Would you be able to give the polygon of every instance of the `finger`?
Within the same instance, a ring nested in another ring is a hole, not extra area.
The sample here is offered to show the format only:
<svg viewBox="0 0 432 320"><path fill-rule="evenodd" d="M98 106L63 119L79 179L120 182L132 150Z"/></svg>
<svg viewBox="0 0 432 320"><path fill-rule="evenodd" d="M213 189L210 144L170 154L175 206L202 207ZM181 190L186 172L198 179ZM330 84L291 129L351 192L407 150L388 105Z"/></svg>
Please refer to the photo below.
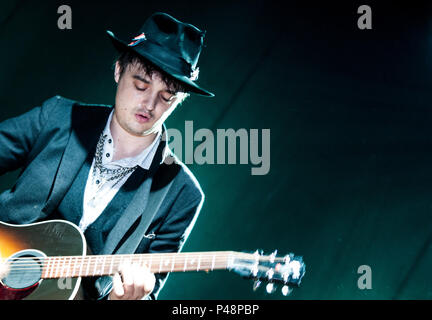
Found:
<svg viewBox="0 0 432 320"><path fill-rule="evenodd" d="M144 287L145 295L147 295L151 293L154 289L156 280L155 277L155 276L147 267L146 270L144 272L145 282Z"/></svg>
<svg viewBox="0 0 432 320"><path fill-rule="evenodd" d="M113 277L113 291L115 298L119 298L123 297L125 292L124 291L123 284L119 273L115 273Z"/></svg>
<svg viewBox="0 0 432 320"><path fill-rule="evenodd" d="M146 273L144 268L138 264L134 264L133 267L134 287L134 294L133 299L140 299L144 297L146 293L145 289L146 287Z"/></svg>
<svg viewBox="0 0 432 320"><path fill-rule="evenodd" d="M128 262L123 264L120 270L122 277L124 293L124 297L122 298L128 299L132 296L134 295L134 280L133 269L130 263L129 264Z"/></svg>

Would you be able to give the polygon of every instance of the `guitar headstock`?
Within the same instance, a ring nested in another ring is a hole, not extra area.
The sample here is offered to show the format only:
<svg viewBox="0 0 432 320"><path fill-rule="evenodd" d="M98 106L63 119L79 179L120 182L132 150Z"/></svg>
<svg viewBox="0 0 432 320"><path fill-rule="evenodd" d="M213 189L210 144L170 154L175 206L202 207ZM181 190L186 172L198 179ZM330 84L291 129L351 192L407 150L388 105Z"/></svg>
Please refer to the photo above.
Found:
<svg viewBox="0 0 432 320"><path fill-rule="evenodd" d="M254 254L246 253L234 253L227 268L246 278L251 278L255 280L253 288L255 290L260 286L262 282L268 282L266 289L267 293L272 293L276 290L274 285L278 283L283 284L282 293L283 295L287 295L292 292L292 287L299 287L302 279L305 273L305 266L302 257L296 256L292 253L282 257L278 257L276 251L269 255L263 255L262 251L257 250Z"/></svg>

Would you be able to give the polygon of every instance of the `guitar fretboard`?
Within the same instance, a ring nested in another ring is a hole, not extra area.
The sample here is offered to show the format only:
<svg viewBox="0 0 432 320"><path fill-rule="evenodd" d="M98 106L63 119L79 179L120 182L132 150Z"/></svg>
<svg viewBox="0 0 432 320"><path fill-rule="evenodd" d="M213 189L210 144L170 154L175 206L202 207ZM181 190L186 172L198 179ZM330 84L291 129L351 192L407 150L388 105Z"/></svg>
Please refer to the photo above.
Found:
<svg viewBox="0 0 432 320"><path fill-rule="evenodd" d="M254 255L243 253L239 253L231 251L221 251L217 252L174 253L135 254L131 255L103 255L81 256L70 256L48 257L44 259L42 278L55 278L84 277L110 275L115 274L123 263L136 263L143 266L147 266L152 273L182 272L193 271L209 271L227 269L231 260L240 254L248 258Z"/></svg>

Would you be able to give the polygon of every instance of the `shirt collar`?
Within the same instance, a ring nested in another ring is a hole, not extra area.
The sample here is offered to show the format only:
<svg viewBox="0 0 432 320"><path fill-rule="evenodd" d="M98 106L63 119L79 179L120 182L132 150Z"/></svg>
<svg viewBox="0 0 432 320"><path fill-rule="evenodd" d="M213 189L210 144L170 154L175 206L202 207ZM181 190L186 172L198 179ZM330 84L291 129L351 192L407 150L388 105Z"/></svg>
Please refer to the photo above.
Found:
<svg viewBox="0 0 432 320"><path fill-rule="evenodd" d="M128 167L139 166L147 170L150 168L152 162L159 145L162 135L161 131L159 131L152 143L152 144L142 151L141 153L134 157L124 158L116 161L112 161L114 153L114 140L110 130L110 126L114 111L114 107L108 119L105 127L103 133L106 137L103 148L102 165L108 165Z"/></svg>

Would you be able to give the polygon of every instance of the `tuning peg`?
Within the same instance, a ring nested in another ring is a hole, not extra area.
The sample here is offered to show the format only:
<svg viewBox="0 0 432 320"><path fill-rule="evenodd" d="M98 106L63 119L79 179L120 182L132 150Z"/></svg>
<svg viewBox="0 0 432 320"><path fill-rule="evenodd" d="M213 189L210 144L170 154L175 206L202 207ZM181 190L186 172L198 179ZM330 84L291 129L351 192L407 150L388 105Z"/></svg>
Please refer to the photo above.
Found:
<svg viewBox="0 0 432 320"><path fill-rule="evenodd" d="M277 254L277 250L275 250L270 256L270 262L273 263Z"/></svg>
<svg viewBox="0 0 432 320"><path fill-rule="evenodd" d="M253 287L253 291L255 291L260 287L261 283L261 281L259 280L255 280L257 281L254 281Z"/></svg>
<svg viewBox="0 0 432 320"><path fill-rule="evenodd" d="M285 296L289 295L292 291L292 287L291 289L288 285L284 285L281 290L283 295Z"/></svg>
<svg viewBox="0 0 432 320"><path fill-rule="evenodd" d="M259 269L258 271L258 263L257 263L255 264L254 265L252 269L252 273L253 277L257 277Z"/></svg>
<svg viewBox="0 0 432 320"><path fill-rule="evenodd" d="M263 254L263 250L261 249L257 249L254 253L255 255L262 256Z"/></svg>
<svg viewBox="0 0 432 320"><path fill-rule="evenodd" d="M273 269L269 269L266 273L268 280L271 280L272 279L274 274L274 270Z"/></svg>
<svg viewBox="0 0 432 320"><path fill-rule="evenodd" d="M275 292L276 289L273 283L271 283L271 282L267 284L266 289L267 293L271 294Z"/></svg>

